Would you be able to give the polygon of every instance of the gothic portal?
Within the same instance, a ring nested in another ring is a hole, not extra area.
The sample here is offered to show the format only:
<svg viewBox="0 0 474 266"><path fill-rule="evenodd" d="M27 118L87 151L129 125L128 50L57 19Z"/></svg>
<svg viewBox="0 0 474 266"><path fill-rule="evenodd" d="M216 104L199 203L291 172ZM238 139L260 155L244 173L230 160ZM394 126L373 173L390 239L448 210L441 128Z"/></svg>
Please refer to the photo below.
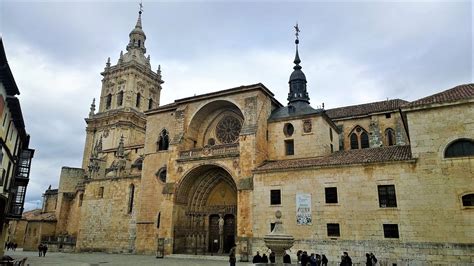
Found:
<svg viewBox="0 0 474 266"><path fill-rule="evenodd" d="M189 253L193 254L216 253L227 253L235 243L236 233L237 197L237 187L231 175L221 167L213 165L204 165L191 170L182 180L178 186L175 198L174 237L174 253Z"/></svg>

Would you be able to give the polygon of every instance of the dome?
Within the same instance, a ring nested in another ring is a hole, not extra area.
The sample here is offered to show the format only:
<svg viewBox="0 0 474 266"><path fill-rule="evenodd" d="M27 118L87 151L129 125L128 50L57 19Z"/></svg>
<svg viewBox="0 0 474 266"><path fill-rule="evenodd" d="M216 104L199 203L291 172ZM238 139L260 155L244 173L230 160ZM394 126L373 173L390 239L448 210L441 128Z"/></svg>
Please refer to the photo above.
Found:
<svg viewBox="0 0 474 266"><path fill-rule="evenodd" d="M290 83L292 80L302 80L306 81L306 79L305 75L301 70L297 69L298 70L294 70L290 76L290 81L289 79Z"/></svg>

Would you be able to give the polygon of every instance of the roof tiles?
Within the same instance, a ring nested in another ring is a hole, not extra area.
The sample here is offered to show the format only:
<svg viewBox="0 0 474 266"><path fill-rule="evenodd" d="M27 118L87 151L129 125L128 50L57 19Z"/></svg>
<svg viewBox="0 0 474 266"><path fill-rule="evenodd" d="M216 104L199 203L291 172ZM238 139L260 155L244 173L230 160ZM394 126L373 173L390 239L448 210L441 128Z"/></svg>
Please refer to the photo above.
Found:
<svg viewBox="0 0 474 266"><path fill-rule="evenodd" d="M466 99L474 97L474 84L472 83L470 84L465 84L457 86L439 93L434 94L417 100L410 103L403 107L412 107L424 105L442 103L453 102L459 100Z"/></svg>
<svg viewBox="0 0 474 266"><path fill-rule="evenodd" d="M394 146L353 150L342 151L338 151L326 156L304 159L299 159L272 161L265 162L265 163L256 169L256 171L274 170L300 168L330 166L338 166L356 164L375 163L399 161L410 160L412 157L410 146L406 145L407 146Z"/></svg>
<svg viewBox="0 0 474 266"><path fill-rule="evenodd" d="M349 117L360 116L368 115L372 113L377 113L396 110L402 106L408 103L407 101L400 99L391 99L393 100L388 100L357 105L335 108L326 110L326 114L332 119L337 119Z"/></svg>

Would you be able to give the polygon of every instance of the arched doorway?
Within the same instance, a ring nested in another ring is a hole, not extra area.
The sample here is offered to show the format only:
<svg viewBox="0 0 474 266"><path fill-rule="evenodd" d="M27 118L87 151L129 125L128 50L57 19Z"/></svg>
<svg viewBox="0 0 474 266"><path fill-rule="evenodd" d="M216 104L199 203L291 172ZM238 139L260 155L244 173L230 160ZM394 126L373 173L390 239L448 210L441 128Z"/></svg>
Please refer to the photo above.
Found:
<svg viewBox="0 0 474 266"><path fill-rule="evenodd" d="M199 254L204 254L227 253L235 243L236 233L237 193L236 185L231 175L221 167L213 165L204 165L193 170L186 175L178 185L175 198L174 227L174 236L173 253Z"/></svg>

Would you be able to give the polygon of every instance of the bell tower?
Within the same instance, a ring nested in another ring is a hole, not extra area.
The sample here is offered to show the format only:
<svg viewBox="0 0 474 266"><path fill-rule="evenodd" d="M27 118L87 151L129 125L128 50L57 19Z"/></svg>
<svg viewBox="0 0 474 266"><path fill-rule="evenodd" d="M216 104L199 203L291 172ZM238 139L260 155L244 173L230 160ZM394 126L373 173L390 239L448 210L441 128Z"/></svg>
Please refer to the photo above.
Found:
<svg viewBox="0 0 474 266"><path fill-rule="evenodd" d="M116 64L112 65L109 57L102 73L103 79L98 109L96 113L95 100L92 104L89 117L85 119L87 124L86 131L87 133L82 166L87 172L91 167L91 157L101 158L105 167L110 168L120 142L125 150L133 148L133 153L128 153L132 163L139 157L144 145L146 118L144 112L159 106L161 87L163 83L160 65L155 72L151 68L150 55L146 55L146 35L142 27L142 10L141 5L138 18L134 27L129 34L129 41L124 54L122 50ZM97 162L93 168L98 168Z"/></svg>

